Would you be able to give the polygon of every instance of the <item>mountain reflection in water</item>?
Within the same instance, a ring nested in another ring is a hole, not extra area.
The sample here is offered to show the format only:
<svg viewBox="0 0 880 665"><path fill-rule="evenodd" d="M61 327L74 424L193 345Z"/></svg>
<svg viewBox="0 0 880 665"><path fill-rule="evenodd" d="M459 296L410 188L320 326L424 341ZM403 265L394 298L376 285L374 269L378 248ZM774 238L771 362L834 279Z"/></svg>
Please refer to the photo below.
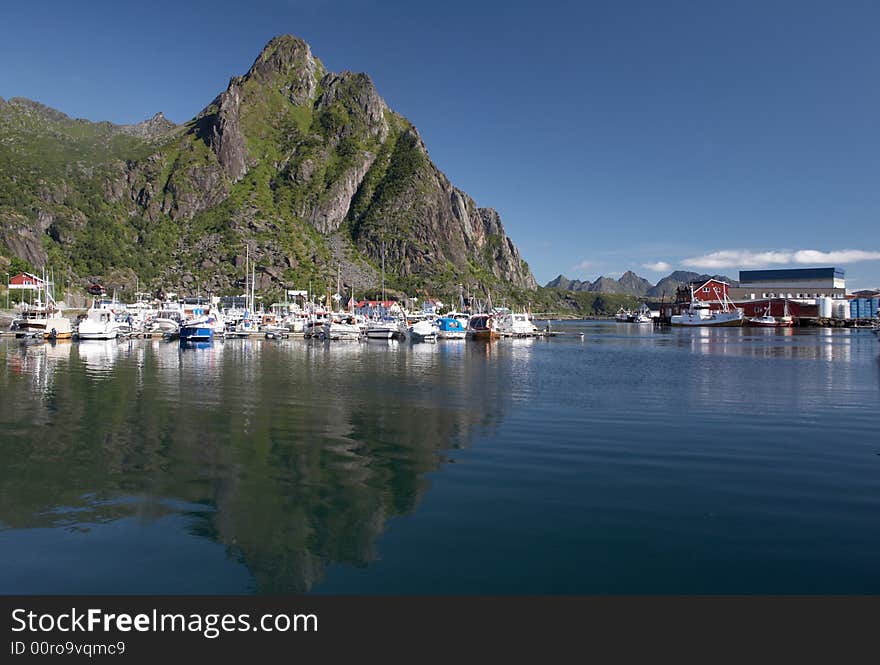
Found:
<svg viewBox="0 0 880 665"><path fill-rule="evenodd" d="M876 443L877 410L880 405L880 343L866 330L663 329L609 322L553 322L553 329L575 333L553 339L423 344L232 340L197 348L146 340L21 345L11 338L0 339L0 593L880 593L880 450Z"/></svg>
<svg viewBox="0 0 880 665"><path fill-rule="evenodd" d="M273 343L256 340L235 340L190 350L173 343L140 341L21 346L10 343L0 348L6 371L0 374L3 463L0 473L0 519L7 529L60 529L82 533L128 519L147 526L174 516L172 529L221 543L228 558L245 566L251 577L248 590L260 592L303 592L317 584L330 561L365 566L376 557L374 544L388 517L411 512L429 485L425 473L441 466L447 449L466 446L473 428L493 428L505 404L504 392L487 393L485 385L504 380L505 366L493 363L482 345L406 345ZM132 570L100 588L144 587ZM174 558L175 538L165 539L168 550L147 543L150 557ZM100 547L118 548L117 555L139 557L110 533ZM211 589L209 584L188 584L170 589L158 578L156 590Z"/></svg>

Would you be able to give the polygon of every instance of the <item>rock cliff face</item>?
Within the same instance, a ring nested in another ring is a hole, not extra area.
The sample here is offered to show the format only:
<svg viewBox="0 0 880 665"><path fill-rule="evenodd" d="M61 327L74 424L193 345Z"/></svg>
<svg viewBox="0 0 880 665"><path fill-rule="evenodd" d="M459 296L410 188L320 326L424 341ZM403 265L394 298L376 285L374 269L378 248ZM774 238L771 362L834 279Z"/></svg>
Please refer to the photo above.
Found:
<svg viewBox="0 0 880 665"><path fill-rule="evenodd" d="M259 269L258 283L267 289L334 286L338 266L346 286L361 291L379 286L378 267L384 255L387 284L402 289L457 293L458 283L479 284L496 292L536 289L535 279L492 208L481 208L437 169L415 127L387 106L367 74L327 72L305 42L290 35L271 40L245 75L231 78L228 87L192 120L178 127L159 114L138 125L120 126L71 119L61 113L27 100L0 101L0 216L9 221L0 232L0 255L19 257L36 266L48 261L81 276L105 274L116 268L130 268L146 282L183 288L196 281L217 292L236 292L245 274L240 260L246 244Z"/></svg>

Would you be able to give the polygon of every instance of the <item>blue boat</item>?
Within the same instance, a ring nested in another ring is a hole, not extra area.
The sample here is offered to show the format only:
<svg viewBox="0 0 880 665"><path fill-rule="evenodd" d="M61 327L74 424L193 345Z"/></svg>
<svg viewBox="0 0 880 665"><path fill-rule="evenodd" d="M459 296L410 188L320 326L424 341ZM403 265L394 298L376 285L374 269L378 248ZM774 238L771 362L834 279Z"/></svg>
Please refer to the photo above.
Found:
<svg viewBox="0 0 880 665"><path fill-rule="evenodd" d="M437 336L444 339L464 339L466 335L466 329L461 320L450 316L438 318L436 322L439 328Z"/></svg>
<svg viewBox="0 0 880 665"><path fill-rule="evenodd" d="M209 342L213 340L214 332L214 319L209 316L203 316L181 323L179 330L179 338L181 343L192 342Z"/></svg>

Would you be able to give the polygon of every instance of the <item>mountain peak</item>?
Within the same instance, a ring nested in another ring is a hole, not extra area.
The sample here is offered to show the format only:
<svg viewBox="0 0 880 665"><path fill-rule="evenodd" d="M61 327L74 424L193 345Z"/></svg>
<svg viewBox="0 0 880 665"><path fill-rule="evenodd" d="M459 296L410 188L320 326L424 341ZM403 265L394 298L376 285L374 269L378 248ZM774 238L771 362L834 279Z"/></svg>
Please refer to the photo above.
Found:
<svg viewBox="0 0 880 665"><path fill-rule="evenodd" d="M131 125L125 125L118 127L122 132L148 140L153 140L161 138L177 128L177 125L165 117L163 113L159 111L150 118L139 123Z"/></svg>
<svg viewBox="0 0 880 665"><path fill-rule="evenodd" d="M247 74L245 78L254 78L264 81L268 81L278 74L286 76L292 73L301 76L306 73L313 78L317 69L316 60L312 55L310 47L305 41L292 35L287 34L276 37L269 41L257 57Z"/></svg>

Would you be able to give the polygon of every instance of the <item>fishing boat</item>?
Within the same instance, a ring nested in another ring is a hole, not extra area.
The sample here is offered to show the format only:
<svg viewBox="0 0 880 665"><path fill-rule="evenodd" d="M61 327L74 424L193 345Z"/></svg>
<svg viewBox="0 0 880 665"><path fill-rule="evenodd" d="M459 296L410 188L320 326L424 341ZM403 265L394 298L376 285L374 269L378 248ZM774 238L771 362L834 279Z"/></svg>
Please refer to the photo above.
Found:
<svg viewBox="0 0 880 665"><path fill-rule="evenodd" d="M742 326L744 321L742 309L736 308L726 311L713 311L708 303L700 302L692 302L687 312L677 315L672 315L670 323L674 326L681 326L685 327L702 326L721 327Z"/></svg>
<svg viewBox="0 0 880 665"><path fill-rule="evenodd" d="M734 306L725 293L721 294L715 291L721 306L721 310L712 310L709 302L699 300L695 297L693 287L691 287L691 301L687 311L671 316L670 324L674 326L693 327L697 326L722 327L742 326L744 322L743 310Z"/></svg>
<svg viewBox="0 0 880 665"><path fill-rule="evenodd" d="M38 333L42 334L46 328L46 322L50 315L49 310L39 300L34 304L25 304L19 307L18 314L12 322L10 329L16 333L16 337L23 337L30 333Z"/></svg>
<svg viewBox="0 0 880 665"><path fill-rule="evenodd" d="M436 323L438 327L437 337L441 339L465 339L466 335L466 322L464 323L458 318L451 315L447 315L437 319Z"/></svg>
<svg viewBox="0 0 880 665"><path fill-rule="evenodd" d="M768 327L773 328L777 327L778 323L775 317L769 314L769 305L764 315L756 317L750 317L747 324L751 327Z"/></svg>
<svg viewBox="0 0 880 665"><path fill-rule="evenodd" d="M467 332L470 338L476 340L492 340L501 337L495 326L495 321L493 316L485 313L475 315L470 318Z"/></svg>
<svg viewBox="0 0 880 665"><path fill-rule="evenodd" d="M790 313L787 299L784 302L784 307L783 316L777 319L779 326L784 327L792 327L794 323L794 320Z"/></svg>
<svg viewBox="0 0 880 665"><path fill-rule="evenodd" d="M33 302L28 304L23 302L18 305L18 313L11 325L11 330L15 332L16 338L23 338L31 335L36 337L57 339L68 338L72 336L72 328L69 320L64 317L53 296L52 285L49 275L45 270L40 285Z"/></svg>
<svg viewBox="0 0 880 665"><path fill-rule="evenodd" d="M438 334L438 328L433 321L425 319L414 323L409 329L409 331L412 341L417 342L436 342Z"/></svg>
<svg viewBox="0 0 880 665"><path fill-rule="evenodd" d="M793 326L793 317L789 314L787 300L784 307L784 315L781 317L774 317L771 313L771 305L769 302L763 315L756 317L752 317L748 318L748 325L752 327L763 327L768 328L785 327L789 327Z"/></svg>
<svg viewBox="0 0 880 665"><path fill-rule="evenodd" d="M653 324L653 319L647 306L643 304L638 311L632 314L631 322L639 324Z"/></svg>
<svg viewBox="0 0 880 665"><path fill-rule="evenodd" d="M615 321L621 323L630 322L633 313L621 306L615 314Z"/></svg>

